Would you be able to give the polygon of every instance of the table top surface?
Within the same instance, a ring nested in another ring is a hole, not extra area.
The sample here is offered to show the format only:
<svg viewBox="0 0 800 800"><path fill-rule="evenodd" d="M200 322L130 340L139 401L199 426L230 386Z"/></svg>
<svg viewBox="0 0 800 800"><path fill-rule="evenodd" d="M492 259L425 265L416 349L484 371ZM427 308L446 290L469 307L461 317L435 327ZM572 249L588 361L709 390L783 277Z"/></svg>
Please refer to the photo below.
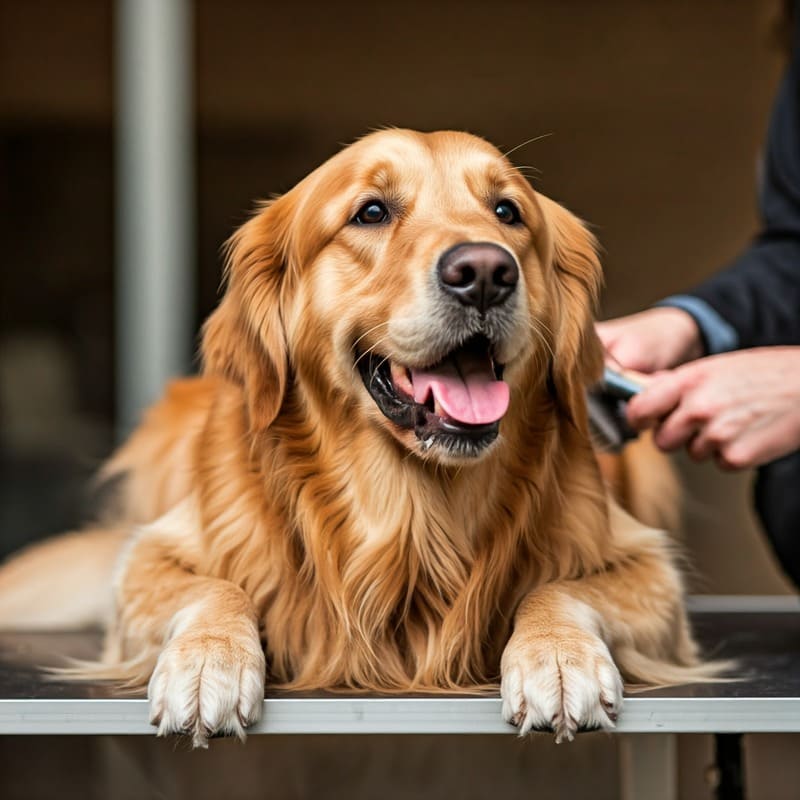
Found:
<svg viewBox="0 0 800 800"><path fill-rule="evenodd" d="M800 604L796 598L781 598L773 602L718 602L699 599L692 614L693 627L707 657L737 659L736 681L665 688L628 694L617 728L618 732L800 732ZM96 657L102 639L98 632L72 633L0 633L0 734L41 733L115 734L120 733L151 733L144 694L122 695L107 684L62 682L49 679L36 667L65 664L65 657L89 659ZM253 729L254 733L501 733L515 730L500 719L500 697L438 696L393 696L277 693L268 689L262 720Z"/></svg>

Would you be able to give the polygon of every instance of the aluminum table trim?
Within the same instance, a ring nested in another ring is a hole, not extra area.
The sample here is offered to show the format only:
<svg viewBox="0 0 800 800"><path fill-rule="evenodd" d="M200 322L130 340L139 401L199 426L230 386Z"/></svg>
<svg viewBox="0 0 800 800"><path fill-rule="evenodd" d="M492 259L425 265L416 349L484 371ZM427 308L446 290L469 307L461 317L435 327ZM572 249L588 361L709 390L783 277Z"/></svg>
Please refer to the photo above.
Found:
<svg viewBox="0 0 800 800"><path fill-rule="evenodd" d="M264 701L262 720L248 731L253 734L515 734L515 729L501 720L501 701L497 698L271 698ZM676 733L731 732L753 733L800 732L800 698L646 698L628 697L615 732L620 733ZM143 699L40 700L32 699L0 700L0 734L68 734L89 735L112 734L151 734L155 731L148 721L147 701Z"/></svg>

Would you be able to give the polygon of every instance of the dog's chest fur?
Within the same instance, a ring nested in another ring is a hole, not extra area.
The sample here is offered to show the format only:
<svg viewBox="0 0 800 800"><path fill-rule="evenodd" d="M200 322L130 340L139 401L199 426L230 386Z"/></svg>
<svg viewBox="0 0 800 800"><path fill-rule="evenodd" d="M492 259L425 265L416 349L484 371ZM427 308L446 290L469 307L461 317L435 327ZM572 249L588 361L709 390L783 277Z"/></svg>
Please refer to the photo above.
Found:
<svg viewBox="0 0 800 800"><path fill-rule="evenodd" d="M500 652L507 637L516 601L548 567L547 531L534 531L536 518L543 515L541 491L534 466L507 462L498 454L479 470L448 470L400 456L395 442L376 440L375 432L343 431L321 438L319 426L308 422L297 407L288 407L255 448L246 435L240 404L227 401L210 413L205 438L239 443L225 460L204 464L202 443L198 450L201 512L209 562L202 567L243 587L256 604L275 680L294 686L319 685L371 688L382 690L463 686L487 683L497 678ZM235 535L243 526L252 532L245 542Z"/></svg>

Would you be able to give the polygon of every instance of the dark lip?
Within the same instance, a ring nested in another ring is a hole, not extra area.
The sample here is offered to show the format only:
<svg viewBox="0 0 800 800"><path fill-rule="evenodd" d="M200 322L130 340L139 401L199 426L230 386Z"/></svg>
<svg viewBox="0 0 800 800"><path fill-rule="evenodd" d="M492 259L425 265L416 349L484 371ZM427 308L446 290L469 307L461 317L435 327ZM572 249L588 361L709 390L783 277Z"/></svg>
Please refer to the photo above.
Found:
<svg viewBox="0 0 800 800"><path fill-rule="evenodd" d="M400 428L413 431L418 439L427 445L438 444L457 454L471 456L477 455L497 438L499 431L499 420L489 424L473 425L458 422L438 415L425 405L419 403L396 389L392 380L390 360L385 356L370 351L369 353L356 353L356 364L366 389L384 416ZM499 378L502 373L502 365L495 368Z"/></svg>

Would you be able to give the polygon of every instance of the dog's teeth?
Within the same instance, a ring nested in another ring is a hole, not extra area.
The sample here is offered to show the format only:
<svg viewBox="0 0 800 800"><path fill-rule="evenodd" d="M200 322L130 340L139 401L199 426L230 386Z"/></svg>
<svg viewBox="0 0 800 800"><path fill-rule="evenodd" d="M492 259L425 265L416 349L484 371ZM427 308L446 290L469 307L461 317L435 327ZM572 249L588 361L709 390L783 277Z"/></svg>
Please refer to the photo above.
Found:
<svg viewBox="0 0 800 800"><path fill-rule="evenodd" d="M414 393L413 385L408 375L408 371L405 367L392 363L390 368L392 381L396 389L403 392L410 397L413 397Z"/></svg>

